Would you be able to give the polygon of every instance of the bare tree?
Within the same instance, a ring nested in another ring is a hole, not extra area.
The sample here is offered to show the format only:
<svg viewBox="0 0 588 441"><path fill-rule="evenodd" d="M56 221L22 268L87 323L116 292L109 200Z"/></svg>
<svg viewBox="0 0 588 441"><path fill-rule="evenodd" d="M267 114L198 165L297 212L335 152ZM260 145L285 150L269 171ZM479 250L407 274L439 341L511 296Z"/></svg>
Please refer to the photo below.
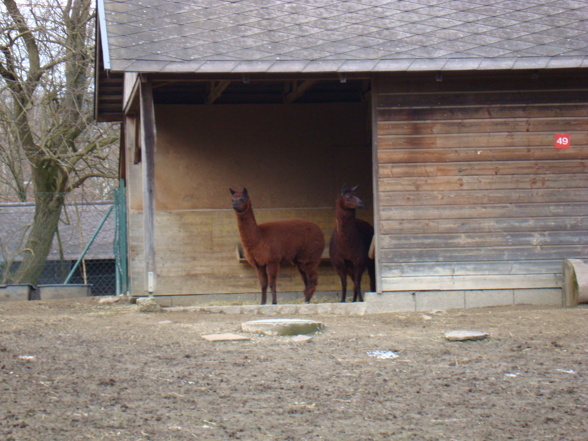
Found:
<svg viewBox="0 0 588 441"><path fill-rule="evenodd" d="M66 196L89 179L96 177L116 178L116 172L107 169L105 160L118 137L118 131L111 126L94 124L92 113L93 24L94 14L91 0L57 0L29 1L3 0L0 6L0 134L5 142L0 142L0 159L9 171L12 188L20 201L27 197L27 181L32 182L35 207L34 221L27 231L28 235L23 249L19 251L22 257L21 265L13 278L15 282L36 283L42 271L56 231Z"/></svg>

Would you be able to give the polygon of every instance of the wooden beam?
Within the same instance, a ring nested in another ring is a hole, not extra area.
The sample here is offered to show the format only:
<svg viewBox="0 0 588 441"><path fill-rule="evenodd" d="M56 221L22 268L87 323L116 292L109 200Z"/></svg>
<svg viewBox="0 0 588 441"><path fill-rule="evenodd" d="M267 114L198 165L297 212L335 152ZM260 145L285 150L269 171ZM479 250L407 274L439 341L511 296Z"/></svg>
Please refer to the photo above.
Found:
<svg viewBox="0 0 588 441"><path fill-rule="evenodd" d="M208 104L212 104L221 97L223 93L232 82L228 80L221 80L223 81L211 82L210 91L208 95L207 102Z"/></svg>
<svg viewBox="0 0 588 441"><path fill-rule="evenodd" d="M150 80L142 77L140 85L140 116L142 163L143 203L143 208L144 230L143 234L145 261L145 290L151 297L155 289L156 274L155 259L155 235L154 212L154 159L155 137L156 129L152 85Z"/></svg>
<svg viewBox="0 0 588 441"><path fill-rule="evenodd" d="M307 80L302 82L296 81L291 82L291 91L285 95L284 99L286 103L292 103L296 101L301 97L312 87L320 81L318 80Z"/></svg>
<svg viewBox="0 0 588 441"><path fill-rule="evenodd" d="M381 219L380 184L378 153L379 148L378 146L377 125L378 121L377 104L377 81L370 81L369 90L365 93L370 95L368 102L370 103L370 114L369 112L370 123L372 158L372 169L371 173L372 177L373 205L373 217L374 235L372 242L375 264L376 293L382 294L382 261L380 253L381 229L380 223Z"/></svg>

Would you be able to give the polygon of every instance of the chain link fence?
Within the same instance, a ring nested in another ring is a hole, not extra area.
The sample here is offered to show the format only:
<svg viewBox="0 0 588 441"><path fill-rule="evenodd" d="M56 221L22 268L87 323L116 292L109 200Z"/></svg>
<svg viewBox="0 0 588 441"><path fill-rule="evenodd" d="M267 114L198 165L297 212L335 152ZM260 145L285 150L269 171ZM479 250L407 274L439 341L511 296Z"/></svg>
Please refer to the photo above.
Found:
<svg viewBox="0 0 588 441"><path fill-rule="evenodd" d="M126 275L126 222L124 196L124 189L117 189L111 202L87 203L66 201L57 221L57 230L49 228L53 221L51 213L45 212L36 213L34 203L0 203L0 252L1 284L29 284L33 285L78 284L90 285L92 295L115 295L125 293L127 288ZM49 250L46 259L35 259L37 253L42 254L42 242L48 242ZM35 228L34 224L41 225L41 229Z"/></svg>

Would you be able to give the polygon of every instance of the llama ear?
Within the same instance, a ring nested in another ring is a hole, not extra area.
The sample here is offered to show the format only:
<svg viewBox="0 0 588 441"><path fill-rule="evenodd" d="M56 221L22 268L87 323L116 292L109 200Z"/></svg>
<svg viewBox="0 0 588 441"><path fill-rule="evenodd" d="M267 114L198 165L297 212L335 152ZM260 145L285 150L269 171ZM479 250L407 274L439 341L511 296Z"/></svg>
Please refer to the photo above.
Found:
<svg viewBox="0 0 588 441"><path fill-rule="evenodd" d="M357 185L353 187L353 189L352 187L350 191L353 192L355 192L359 186L360 185Z"/></svg>
<svg viewBox="0 0 588 441"><path fill-rule="evenodd" d="M248 196L248 192L246 188L244 186L243 191L244 192L242 192L244 196Z"/></svg>
<svg viewBox="0 0 588 441"><path fill-rule="evenodd" d="M347 191L346 183L345 185L344 183L341 189L341 195L344 195Z"/></svg>
<svg viewBox="0 0 588 441"><path fill-rule="evenodd" d="M235 189L234 191L231 187L230 190L231 195L234 195L235 193Z"/></svg>

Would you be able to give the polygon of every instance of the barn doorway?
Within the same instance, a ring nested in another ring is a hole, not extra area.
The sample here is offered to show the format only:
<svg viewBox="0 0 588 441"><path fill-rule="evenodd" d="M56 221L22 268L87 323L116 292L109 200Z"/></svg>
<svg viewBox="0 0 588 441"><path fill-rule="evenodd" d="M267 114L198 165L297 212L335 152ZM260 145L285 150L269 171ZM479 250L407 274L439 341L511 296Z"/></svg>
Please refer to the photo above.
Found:
<svg viewBox="0 0 588 441"><path fill-rule="evenodd" d="M158 120L158 133L162 130L162 119L171 113L175 124L178 117L190 124L190 129L186 133L186 144L191 144L192 151L211 149L219 158L219 168L228 169L226 173L215 169L215 177L208 177L206 182L221 181L260 180L259 185L286 198L289 186L299 188L298 194L306 192L312 206L335 198L332 190L344 184L359 185L369 207L373 206L372 183L371 82L365 79L318 79L312 78L300 80L255 80L243 76L240 80L153 82L155 106L167 111ZM211 208L222 208L202 191L197 200ZM177 142L176 136L182 134L175 132L171 138L158 140L160 144L167 142ZM268 204L278 203L283 205L286 201L269 197ZM247 164L247 156L255 158L252 162L258 165ZM170 106L178 106L178 114L170 110ZM305 205L300 200L287 205Z"/></svg>
<svg viewBox="0 0 588 441"><path fill-rule="evenodd" d="M203 80L153 81L157 134L155 168L155 198L156 222L167 227L156 231L158 295L239 294L259 291L255 271L234 257L238 235L229 197L229 187L247 187L252 199L258 222L297 217L316 221L324 231L327 241L335 224L334 205L340 187L357 185L365 206L357 215L373 223L374 216L371 93L370 81L363 79L254 80L239 76L238 80ZM293 267L283 269L278 284L278 292L300 292L301 280ZM318 291L334 293L340 289L338 279L328 263L321 267Z"/></svg>

